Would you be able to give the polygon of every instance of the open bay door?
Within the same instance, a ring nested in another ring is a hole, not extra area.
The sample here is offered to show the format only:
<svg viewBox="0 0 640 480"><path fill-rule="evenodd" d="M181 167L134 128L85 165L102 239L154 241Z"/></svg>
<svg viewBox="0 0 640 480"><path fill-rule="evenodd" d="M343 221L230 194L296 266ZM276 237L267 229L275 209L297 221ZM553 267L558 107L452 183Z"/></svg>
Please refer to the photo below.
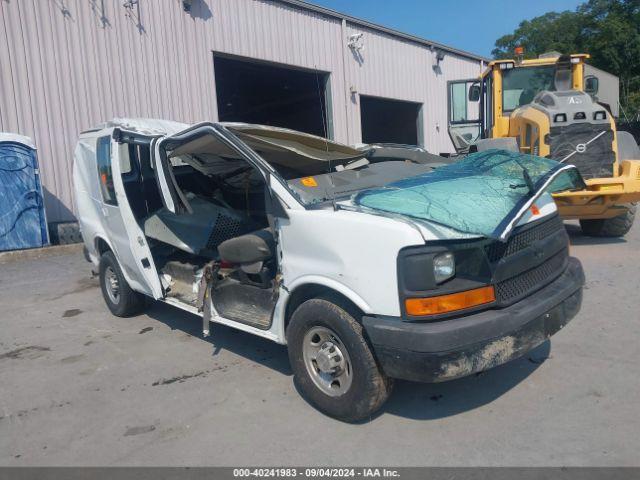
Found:
<svg viewBox="0 0 640 480"><path fill-rule="evenodd" d="M480 85L478 80L468 79L448 82L448 132L454 146L458 153L465 153L469 151L470 146L476 142L480 137L480 126L479 105Z"/></svg>

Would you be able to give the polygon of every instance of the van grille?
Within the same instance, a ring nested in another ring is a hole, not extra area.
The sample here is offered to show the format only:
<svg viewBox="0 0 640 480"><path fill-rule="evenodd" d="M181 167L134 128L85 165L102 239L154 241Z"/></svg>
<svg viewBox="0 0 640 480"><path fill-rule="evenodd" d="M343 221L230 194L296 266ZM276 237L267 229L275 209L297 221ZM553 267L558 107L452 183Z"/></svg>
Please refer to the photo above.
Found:
<svg viewBox="0 0 640 480"><path fill-rule="evenodd" d="M551 282L564 271L568 258L568 250L565 248L538 266L517 275L507 280L500 282L495 285L496 299L501 306L505 306L513 303L541 288Z"/></svg>
<svg viewBox="0 0 640 480"><path fill-rule="evenodd" d="M560 217L556 216L524 231L518 232L511 236L507 242L502 242L496 241L486 246L485 251L490 262L493 263L518 252L526 248L536 241L543 239L564 228L563 222Z"/></svg>

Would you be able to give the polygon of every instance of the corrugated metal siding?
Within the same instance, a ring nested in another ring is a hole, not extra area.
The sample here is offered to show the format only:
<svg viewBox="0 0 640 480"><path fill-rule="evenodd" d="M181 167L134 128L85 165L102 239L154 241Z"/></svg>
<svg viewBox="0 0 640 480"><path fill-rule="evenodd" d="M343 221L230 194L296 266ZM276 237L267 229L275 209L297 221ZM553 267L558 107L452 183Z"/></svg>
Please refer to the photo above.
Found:
<svg viewBox="0 0 640 480"><path fill-rule="evenodd" d="M8 47L0 49L0 130L32 136L38 148L49 221L73 219L71 172L73 150L79 132L105 120L118 116L167 118L190 123L202 120L217 120L217 112L212 52L242 56L330 73L334 136L336 140L353 143L360 141L359 99L348 92L351 85L359 93L423 103L424 144L433 152L452 151L446 128L446 80L478 76L479 61L449 53L441 63L441 75L433 71L434 53L427 47L374 30L356 27L333 17L275 1L261 0L204 0L195 2L191 13L184 12L178 0L142 0L132 9L123 8L123 0L22 0L9 2L0 1L0 40ZM363 60L359 64L346 45L348 34L365 30Z"/></svg>
<svg viewBox="0 0 640 480"><path fill-rule="evenodd" d="M385 34L351 25L347 25L347 36L363 32L362 43L364 47L359 61L350 51L347 60L347 83L355 88L359 94L407 100L423 104L423 136L425 146L433 153L454 152L447 131L447 84L448 80L475 78L481 74L480 62L463 58L457 55L446 52L439 69L434 69L437 54L436 50ZM351 142L360 140L360 117L359 106L350 109L350 124L356 129L350 137ZM357 104L357 97L352 101Z"/></svg>
<svg viewBox="0 0 640 480"><path fill-rule="evenodd" d="M599 88L597 96L599 101L609 105L614 116L619 117L619 78L611 73L602 70L588 64L585 64L584 75L592 75L598 78L599 82Z"/></svg>

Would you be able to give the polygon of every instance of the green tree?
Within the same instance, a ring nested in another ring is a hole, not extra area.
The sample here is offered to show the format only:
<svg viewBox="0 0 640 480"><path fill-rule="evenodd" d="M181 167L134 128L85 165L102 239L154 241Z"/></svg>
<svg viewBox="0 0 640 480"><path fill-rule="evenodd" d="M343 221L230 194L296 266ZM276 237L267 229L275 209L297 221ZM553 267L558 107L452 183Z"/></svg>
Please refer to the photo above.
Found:
<svg viewBox="0 0 640 480"><path fill-rule="evenodd" d="M618 76L620 80L620 100L623 111L630 116L640 114L640 0L589 0L574 11L550 12L530 20L523 21L513 33L501 37L496 41L493 53L495 58L513 57L513 51L516 46L524 46L526 58L534 58L543 52L556 51L563 53L588 53L592 56L588 63Z"/></svg>
<svg viewBox="0 0 640 480"><path fill-rule="evenodd" d="M524 46L525 58L536 58L539 54L551 51L557 51L561 53L570 52L577 52L580 48L580 36L582 28L581 15L575 12L565 11L563 12L549 12L541 16L522 21L514 33L502 36L495 43L495 48L492 52L495 58L513 58L513 51L516 46Z"/></svg>

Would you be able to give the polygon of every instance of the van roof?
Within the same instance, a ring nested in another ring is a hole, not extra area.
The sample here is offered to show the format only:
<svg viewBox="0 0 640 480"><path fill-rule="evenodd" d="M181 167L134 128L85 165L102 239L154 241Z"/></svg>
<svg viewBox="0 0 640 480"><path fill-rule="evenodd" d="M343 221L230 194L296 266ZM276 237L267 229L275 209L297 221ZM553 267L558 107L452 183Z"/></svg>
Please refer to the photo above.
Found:
<svg viewBox="0 0 640 480"><path fill-rule="evenodd" d="M97 125L91 129L83 131L80 135L85 135L109 128L120 128L126 130L148 135L173 135L200 123L190 124L161 119L143 118L115 118ZM330 145L335 149L347 149L351 155L353 148L319 136L282 127L238 122L213 122L224 126L238 133L243 133L247 135L253 135L284 138L294 138L310 144L319 145L325 150Z"/></svg>
<svg viewBox="0 0 640 480"><path fill-rule="evenodd" d="M189 124L169 120L148 118L114 118L114 119L101 123L81 133L84 134L95 132L109 128L121 128L146 134L159 135L171 134L176 133L189 127Z"/></svg>

